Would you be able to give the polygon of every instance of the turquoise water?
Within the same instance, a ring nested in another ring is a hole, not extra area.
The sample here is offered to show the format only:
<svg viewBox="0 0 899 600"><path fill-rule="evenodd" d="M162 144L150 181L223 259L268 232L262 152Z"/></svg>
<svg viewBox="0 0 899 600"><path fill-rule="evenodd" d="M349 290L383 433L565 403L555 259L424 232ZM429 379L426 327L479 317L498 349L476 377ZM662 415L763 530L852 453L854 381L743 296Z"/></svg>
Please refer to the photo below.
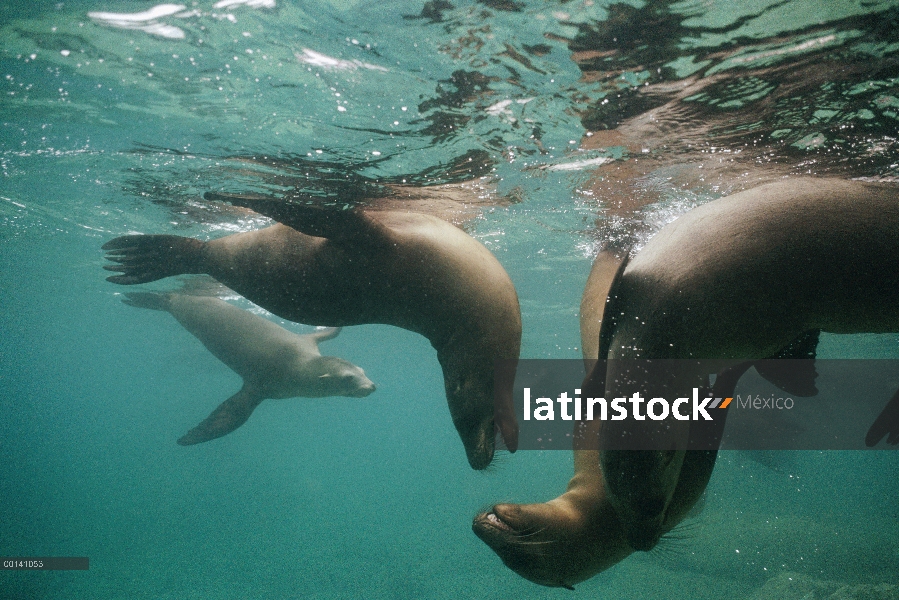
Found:
<svg viewBox="0 0 899 600"><path fill-rule="evenodd" d="M122 288L106 282L100 245L125 232L174 233L207 239L263 226L265 220L201 200L204 190L269 192L298 188L327 199L349 194L380 195L384 183L436 184L476 179L456 196L484 207L464 228L496 254L518 287L524 325L522 357L577 358L579 296L599 242L636 243L696 204L787 174L810 173L893 181L899 177L899 2L765 1L602 2L434 2L248 2L228 4L202 0L172 11L144 2L46 2L1 7L0 32L0 555L91 557L87 572L0 572L0 596L14 598L548 598L572 593L535 586L512 573L469 530L473 514L497 501L540 502L561 494L571 473L571 456L561 452L503 454L487 473L472 472L448 417L439 365L426 339L385 325L349 328L322 349L362 366L379 390L368 398L265 401L245 426L221 440L184 449L174 441L238 388L240 380L167 315L121 304ZM795 591L787 580L899 584L898 457L893 453L808 453L761 457L729 452L720 457L702 514L676 539L577 586L577 595L594 598L690 598L825 597L825 589ZM898 336L823 336L819 357L899 357Z"/></svg>

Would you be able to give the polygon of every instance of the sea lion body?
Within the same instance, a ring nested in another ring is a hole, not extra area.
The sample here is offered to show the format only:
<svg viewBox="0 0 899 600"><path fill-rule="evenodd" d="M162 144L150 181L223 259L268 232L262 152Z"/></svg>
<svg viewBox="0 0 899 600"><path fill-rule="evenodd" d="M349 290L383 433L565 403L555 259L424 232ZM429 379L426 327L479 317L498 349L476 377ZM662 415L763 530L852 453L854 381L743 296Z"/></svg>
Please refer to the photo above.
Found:
<svg viewBox="0 0 899 600"><path fill-rule="evenodd" d="M228 200L275 218L280 223L260 230L237 234L206 242L173 236L123 236L103 246L120 265L107 267L123 273L109 280L127 285L184 273L205 273L281 318L313 325L339 326L372 323L392 324L425 335L436 350L443 370L449 409L473 468L485 468L493 458L495 430L499 428L510 451L517 447L517 426L512 408L512 379L501 383L500 399L494 407L494 360L518 358L521 334L520 309L513 284L499 262L485 247L459 229L433 216L406 212L349 210L327 211L251 196L226 196Z"/></svg>
<svg viewBox="0 0 899 600"><path fill-rule="evenodd" d="M844 180L800 178L773 183L710 202L691 211L664 227L629 261L618 290L620 305L626 306L626 318L618 319L609 357L693 358L745 360L767 358L808 330L821 330L832 333L889 332L899 329L899 188Z"/></svg>
<svg viewBox="0 0 899 600"><path fill-rule="evenodd" d="M612 318L608 358L694 358L722 360L719 367L772 357L796 341L821 331L833 333L878 333L899 331L899 191L894 187L841 180L800 178L769 184L711 202L691 211L661 230L628 264L617 287L615 302L620 309ZM665 531L666 511L680 477L678 461L689 455L681 451L664 457L641 455L647 462L638 467L632 453L604 452L601 458L609 497L624 520L630 543L639 549L651 549ZM689 435L689 424L668 424L657 436L682 441ZM706 372L683 372L683 390L703 385ZM639 468L640 478L630 475Z"/></svg>
<svg viewBox="0 0 899 600"><path fill-rule="evenodd" d="M833 179L799 178L762 186L699 206L663 228L630 260L605 251L598 256L585 288L580 321L585 358L714 358L719 375L715 386L732 387L753 361L774 356L793 345L814 349L818 333L899 332L899 188ZM545 504L499 505L475 518L474 530L515 571L527 579L549 586L570 586L611 566L636 550L649 550L687 515L708 484L717 451L611 451L594 447L575 450L575 473L565 494ZM582 385L585 396L605 392L609 398L621 395L606 363L600 360ZM647 431L671 441L676 449L690 434L691 421L644 421ZM708 386L707 372L685 368L676 381L685 388ZM585 426L596 436L608 425L593 421ZM888 424L874 433L889 434ZM774 381L780 373L763 373ZM808 388L805 381L789 383Z"/></svg>
<svg viewBox="0 0 899 600"><path fill-rule="evenodd" d="M335 396L364 397L375 391L375 386L358 366L338 357L321 355L317 344L337 336L341 329L333 328L302 335L295 334L266 319L216 298L172 293L127 293L125 303L137 307L167 311L188 331L200 340L209 351L243 379L243 388L215 410L206 420L180 439L178 444L189 445L204 442L226 435L244 423L261 400L301 397L313 398Z"/></svg>

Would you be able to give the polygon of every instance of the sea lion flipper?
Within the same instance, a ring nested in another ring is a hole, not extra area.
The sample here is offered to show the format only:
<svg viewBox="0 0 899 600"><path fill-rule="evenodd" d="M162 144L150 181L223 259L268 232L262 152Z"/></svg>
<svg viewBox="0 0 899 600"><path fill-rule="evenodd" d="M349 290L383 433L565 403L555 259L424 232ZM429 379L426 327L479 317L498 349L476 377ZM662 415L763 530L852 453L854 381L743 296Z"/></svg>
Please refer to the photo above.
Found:
<svg viewBox="0 0 899 600"><path fill-rule="evenodd" d="M316 343L316 344L333 339L341 333L343 327L329 327L317 330L309 335Z"/></svg>
<svg viewBox="0 0 899 600"><path fill-rule="evenodd" d="M170 304L169 294L156 292L131 292L126 294L122 301L126 305L153 310L168 311Z"/></svg>
<svg viewBox="0 0 899 600"><path fill-rule="evenodd" d="M817 375L814 362L820 334L820 329L805 332L770 358L756 363L755 366L758 373L764 378L786 392L803 397L815 396L818 392L815 383Z"/></svg>
<svg viewBox="0 0 899 600"><path fill-rule="evenodd" d="M899 444L899 389L880 414L870 428L865 438L866 447L873 447L877 445L886 434L887 437L887 443L891 445Z"/></svg>
<svg viewBox="0 0 899 600"><path fill-rule="evenodd" d="M115 238L101 247L108 252L105 258L119 264L103 266L105 270L123 273L119 275L107 277L108 281L124 285L145 283L171 276L198 272L198 266L204 242L190 238L172 235L127 235Z"/></svg>
<svg viewBox="0 0 899 600"><path fill-rule="evenodd" d="M238 428L247 421L251 414L264 398L255 391L244 386L241 390L218 406L208 417L178 440L178 445L191 445L209 441L224 436Z"/></svg>
<svg viewBox="0 0 899 600"><path fill-rule="evenodd" d="M617 296L620 280L629 260L629 250L625 249L620 253L604 250L597 255L585 286L580 307L580 326L582 350L587 376L582 385L584 392L601 396L605 394L607 359L614 326L612 318L603 318Z"/></svg>
<svg viewBox="0 0 899 600"><path fill-rule="evenodd" d="M604 359L608 357L616 324L615 318L618 313L617 306L620 301L619 296L622 276L629 262L629 249L625 249L622 255L612 278L603 310L598 340L599 345L598 352L598 356Z"/></svg>
<svg viewBox="0 0 899 600"><path fill-rule="evenodd" d="M291 203L285 199L281 199L255 194L239 194L220 192L208 191L204 193L204 200L226 202L236 206L244 207L304 233L319 237L329 237L319 232L310 232L310 228L316 230L324 227L324 223L316 227L316 221L324 220L322 208L309 205L304 206L297 203Z"/></svg>
<svg viewBox="0 0 899 600"><path fill-rule="evenodd" d="M326 207L310 200L273 198L254 194L234 194L218 192L207 192L203 195L206 200L223 201L252 210L307 235L341 241L351 238L361 233L376 230L383 234L387 231L365 215L362 211L352 207L344 208Z"/></svg>
<svg viewBox="0 0 899 600"><path fill-rule="evenodd" d="M580 307L580 324L583 359L607 358L601 352L600 348L602 335L611 327L603 320L606 309L616 294L619 280L627 264L629 254L626 249L621 254L607 250L602 250L595 259L584 290Z"/></svg>

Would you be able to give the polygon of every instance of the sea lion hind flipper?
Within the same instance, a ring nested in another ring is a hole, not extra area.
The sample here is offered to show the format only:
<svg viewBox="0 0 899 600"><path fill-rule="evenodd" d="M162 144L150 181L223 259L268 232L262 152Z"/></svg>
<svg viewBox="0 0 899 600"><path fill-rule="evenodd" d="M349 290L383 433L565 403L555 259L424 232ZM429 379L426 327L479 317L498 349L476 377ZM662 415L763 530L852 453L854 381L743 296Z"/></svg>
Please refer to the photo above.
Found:
<svg viewBox="0 0 899 600"><path fill-rule="evenodd" d="M255 391L244 386L241 390L218 406L207 418L179 439L177 443L184 446L206 442L224 436L238 428L246 422L252 413L264 398Z"/></svg>
<svg viewBox="0 0 899 600"><path fill-rule="evenodd" d="M341 333L343 327L330 327L317 330L310 334L309 335L315 340L316 344L333 339Z"/></svg>
<svg viewBox="0 0 899 600"><path fill-rule="evenodd" d="M802 397L815 396L818 392L815 383L817 375L814 360L821 330L817 329L805 332L768 359L757 362L755 366L758 373L765 379L779 388L791 394Z"/></svg>
<svg viewBox="0 0 899 600"><path fill-rule="evenodd" d="M125 285L145 283L172 276L198 272L198 266L204 242L190 238L172 235L127 235L112 239L101 247L108 252L105 258L119 264L103 265L105 270L117 272L122 274L106 277L109 282Z"/></svg>
<svg viewBox="0 0 899 600"><path fill-rule="evenodd" d="M311 200L290 199L286 198L282 199L252 194L231 194L219 192L207 192L203 195L206 200L223 201L252 210L307 235L341 241L351 238L365 231L372 229L374 222L361 211L354 207L342 208L321 205Z"/></svg>
<svg viewBox="0 0 899 600"><path fill-rule="evenodd" d="M887 436L887 443L891 445L895 445L899 444L899 389L880 414L870 428L865 438L866 447L874 447L881 441L884 436Z"/></svg>

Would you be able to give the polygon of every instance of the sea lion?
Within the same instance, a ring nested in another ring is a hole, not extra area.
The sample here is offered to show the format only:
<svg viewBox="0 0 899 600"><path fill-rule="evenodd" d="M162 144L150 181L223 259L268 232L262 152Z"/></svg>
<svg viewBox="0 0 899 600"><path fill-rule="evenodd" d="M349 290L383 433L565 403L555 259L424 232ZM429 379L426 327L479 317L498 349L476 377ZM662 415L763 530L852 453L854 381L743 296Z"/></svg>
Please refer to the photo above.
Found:
<svg viewBox="0 0 899 600"><path fill-rule="evenodd" d="M103 267L122 274L107 278L116 284L136 284L187 273L206 273L258 305L283 318L312 325L338 326L377 323L395 325L424 335L434 347L443 370L446 393L452 419L463 442L470 465L477 470L487 467L494 455L496 429L501 433L507 449L514 452L517 447L517 425L512 405L513 372L499 383L494 407L494 360L518 358L521 338L520 308L513 284L498 260L481 244L456 227L429 215L397 211L373 211L359 207L330 210L307 204L258 196L206 194L207 199L226 200L275 219L279 224L260 230L236 234L206 242L173 235L128 235L111 240L102 247L116 264Z"/></svg>
<svg viewBox="0 0 899 600"><path fill-rule="evenodd" d="M716 359L720 373L714 392L724 394L755 361L775 356L812 356L818 333L885 333L899 330L899 189L889 186L831 179L799 178L780 181L713 201L692 210L663 228L630 260L605 251L596 258L582 300L581 329L585 358L687 358ZM576 450L575 473L563 495L547 503L527 505L501 504L475 518L473 529L514 570L527 579L549 586L572 586L617 563L635 550L650 550L664 533L676 526L704 491L714 465L716 450L656 452L601 451L594 436L594 446ZM615 395L613 380L600 359L582 387ZM647 421L648 428L664 422L670 428L651 430L676 442L689 436L691 422ZM808 369L797 373L798 381L784 381L784 372L759 372L773 381L811 392ZM708 384L706 372L683 372L679 384L698 387ZM868 436L879 437L896 431L887 423L890 406ZM596 420L585 425L596 435L600 426Z"/></svg>
<svg viewBox="0 0 899 600"><path fill-rule="evenodd" d="M244 379L243 388L218 407L202 422L177 441L181 445L192 445L221 437L240 427L263 400L302 397L312 398L334 396L365 397L375 391L375 386L359 367L339 357L321 355L317 344L337 337L341 328L330 328L304 335L295 334L266 319L216 298L170 293L136 292L127 294L123 302L136 307L167 311L214 355Z"/></svg>

